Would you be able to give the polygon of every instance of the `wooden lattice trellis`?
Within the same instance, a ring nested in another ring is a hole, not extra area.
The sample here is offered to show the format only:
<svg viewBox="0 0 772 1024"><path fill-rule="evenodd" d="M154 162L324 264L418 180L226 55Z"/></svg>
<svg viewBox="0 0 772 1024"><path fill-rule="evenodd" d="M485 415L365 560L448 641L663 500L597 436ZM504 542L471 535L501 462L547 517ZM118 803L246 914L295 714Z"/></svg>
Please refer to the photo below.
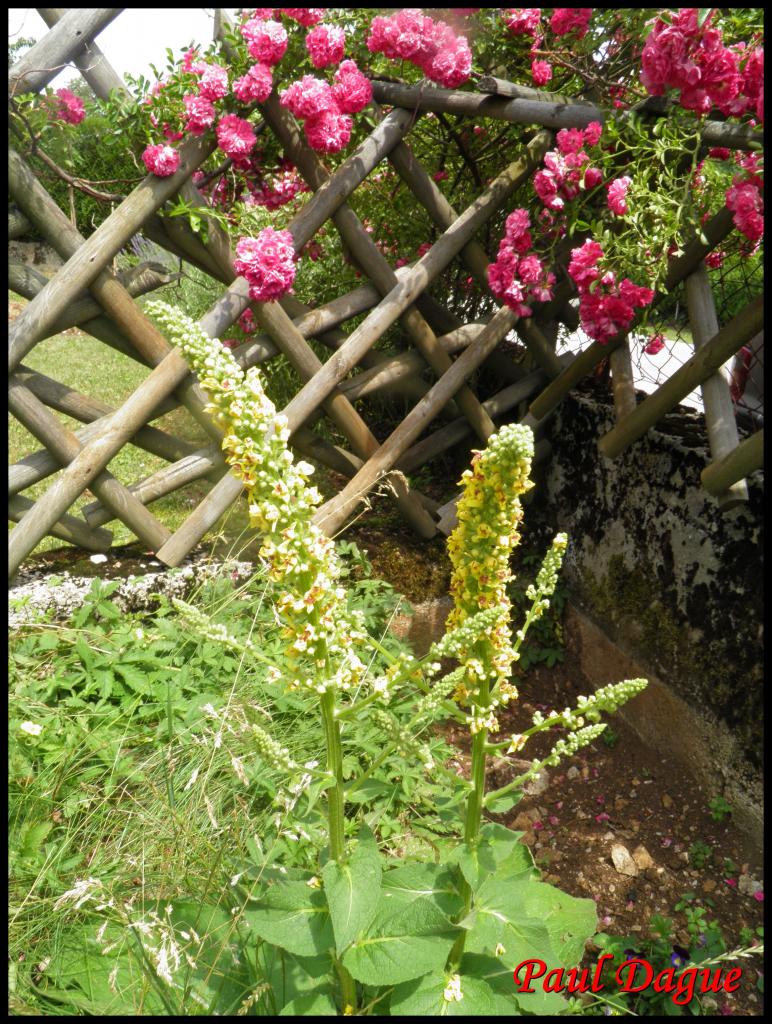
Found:
<svg viewBox="0 0 772 1024"><path fill-rule="evenodd" d="M486 290L488 257L474 236L536 168L553 143L552 128L577 127L612 116L595 106L487 77L474 93L373 81L374 101L394 108L331 176L273 94L261 108L264 126L273 131L313 193L288 228L298 252L330 218L368 284L313 310L291 298L250 306L264 333L249 340L233 353L245 369L283 352L305 383L284 410L294 447L350 479L347 485L318 511L318 522L330 535L340 530L364 496L386 478L395 501L410 526L427 538L451 522L452 506L442 508L411 486L405 475L472 433L483 442L495 429L494 419L531 400L523 421L537 429L570 389L606 358L610 359L617 424L598 442L604 456L616 458L698 385L702 387L712 459L702 481L725 509L748 499L744 476L761 466L762 431L739 444L723 363L763 329L761 297L755 299L727 324L719 325L703 260L734 228L729 210L720 211L669 268L668 289L684 280L695 347L694 356L644 402L636 403L627 335L621 334L604 346L594 343L572 359L555 352L558 322L578 326L566 276L535 319L524 321L504 306L484 323L463 324L427 294L427 286L458 257ZM109 269L115 254L139 231L228 287L200 323L210 336L221 336L250 304L246 282L235 275L228 236L212 227L206 246L185 224L162 219L156 213L174 195L203 204L190 176L215 149L207 137L189 139L182 147L180 169L169 178L146 178L86 241L15 151L9 150L10 237L20 237L33 225L66 261L51 279L13 264L10 285L31 300L9 330L9 410L44 446L10 468L10 576L47 533L92 550L107 550L113 538L103 525L117 517L167 565L178 565L242 491L242 484L229 474L220 451L220 433L204 411L205 396L185 363L133 300L169 280L160 267L145 265L121 276ZM404 140L423 110L540 125L522 151L463 213L454 210ZM119 409L112 409L24 366L22 360L37 343L73 324L150 368L146 379ZM346 200L383 159L388 159L441 233L429 252L414 266L396 272L381 254ZM125 87L92 40L121 10L39 10L51 30L9 73L10 94L40 90L72 59L99 98ZM380 445L351 402L365 394L394 387L416 403L389 437ZM174 535L149 510L150 503L202 477L216 483ZM127 488L104 468L129 441L171 463L166 468ZM213 442L201 450L149 424L182 404L209 433ZM746 128L707 121L702 126L704 143L744 149L759 144L759 135ZM389 357L372 348L398 318L416 349ZM487 361L506 386L482 403L466 381ZM514 330L528 351L534 368L524 375L496 346ZM310 426L322 414L330 418L350 444L350 451L323 439ZM33 504L19 492L58 472L48 491ZM87 487L98 497L77 516L66 514ZM458 413L457 418L418 440L443 410ZM307 342L312 336L333 352L323 364ZM65 427L51 409L87 424L76 433ZM368 310L365 320L348 335L339 325ZM429 387L419 377L426 363L438 380ZM218 10L215 31L220 38L227 18ZM645 111L654 118L663 110L651 101Z"/></svg>

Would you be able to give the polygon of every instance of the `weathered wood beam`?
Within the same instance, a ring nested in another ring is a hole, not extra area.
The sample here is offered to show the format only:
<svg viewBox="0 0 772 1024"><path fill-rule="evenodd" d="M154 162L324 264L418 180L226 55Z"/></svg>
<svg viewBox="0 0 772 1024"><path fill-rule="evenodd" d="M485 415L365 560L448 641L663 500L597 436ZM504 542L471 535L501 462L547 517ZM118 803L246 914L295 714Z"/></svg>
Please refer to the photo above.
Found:
<svg viewBox="0 0 772 1024"><path fill-rule="evenodd" d="M49 530L50 535L87 550L98 552L105 552L111 548L113 537L112 532L102 529L94 529L76 517L64 514ZM8 508L8 519L19 524L34 506L32 501L19 495L9 497Z"/></svg>
<svg viewBox="0 0 772 1024"><path fill-rule="evenodd" d="M596 106L578 101L567 101L562 97L551 99L519 96L511 100L502 96L456 90L448 90L424 85L414 86L376 80L372 80L373 96L378 102L415 110L424 110L476 117L485 117L517 123L531 124L554 128L584 128L593 121L604 122L617 115ZM745 126L707 120L702 126L702 141L709 146L722 146L744 150L763 148L763 134Z"/></svg>
<svg viewBox="0 0 772 1024"><path fill-rule="evenodd" d="M21 238L33 229L33 225L25 215L15 207L10 207L8 214L8 240L15 240Z"/></svg>
<svg viewBox="0 0 772 1024"><path fill-rule="evenodd" d="M333 222L355 261L383 295L388 295L399 282L393 270L375 245L352 209L343 204L333 216ZM329 178L317 154L303 142L294 122L273 95L263 107L264 116L280 140L285 152L297 167L307 182L314 190L323 189ZM435 373L441 375L450 367L450 359L438 344L434 332L419 311L408 306L402 311L401 321L407 332ZM469 388L463 387L457 395L456 401L482 440L486 439L493 430L493 423L481 407L479 401ZM396 139L389 153L400 140Z"/></svg>
<svg viewBox="0 0 772 1024"><path fill-rule="evenodd" d="M525 423L532 426L552 412L573 387L587 375L628 336L623 331L605 345L594 342L575 357L556 379L552 381L531 405ZM708 253L729 235L733 228L733 214L725 207L703 225L701 235L688 243L680 257L669 261L665 284L666 291L670 291L696 269Z"/></svg>
<svg viewBox="0 0 772 1024"><path fill-rule="evenodd" d="M416 159L407 143L402 142L389 155L390 162L415 197L424 208L435 225L445 232L457 218L458 214L429 175ZM531 320L519 320L515 328L534 360L552 379L561 372L561 365L553 349L535 323ZM461 251L460 256L472 275L486 292L490 293L487 271L489 261L486 252L476 240L472 239Z"/></svg>
<svg viewBox="0 0 772 1024"><path fill-rule="evenodd" d="M704 381L701 387L706 427L713 462L718 462L738 447L739 439L734 408L730 391L727 367L720 367L715 374ZM706 265L702 263L685 281L685 290L687 306L695 349L699 351L720 329ZM748 501L748 487L742 479L734 482L728 490L717 496L719 506L724 512Z"/></svg>
<svg viewBox="0 0 772 1024"><path fill-rule="evenodd" d="M529 144L524 155L509 166L434 244L429 252L415 265L410 274L391 291L350 336L347 342L326 362L322 371L300 390L284 411L292 429L303 421L319 403L354 366L384 332L447 265L520 184L526 180L543 155L551 137L546 133L538 133Z"/></svg>
<svg viewBox="0 0 772 1024"><path fill-rule="evenodd" d="M57 420L52 412L14 375L10 378L8 392L9 409L16 419L46 447L64 467L73 461L83 449L72 432ZM157 521L153 515L110 472L102 471L90 482L90 487L102 502L145 544L152 550L161 546L171 535L169 530Z"/></svg>
<svg viewBox="0 0 772 1024"><path fill-rule="evenodd" d="M67 218L20 157L12 159L13 173L9 180L9 188L19 204L65 259L77 260L79 252L89 244ZM91 293L129 339L139 354L151 365L157 365L171 349L168 342L132 299L130 294L110 271L100 270L89 283ZM210 436L218 438L222 436L205 410L207 399L197 382L191 379L180 389L179 398L191 414ZM56 274L22 312L22 317L67 271L69 263Z"/></svg>
<svg viewBox="0 0 772 1024"><path fill-rule="evenodd" d="M21 364L15 375L29 390L47 406L84 423L93 423L102 418L113 414L116 410L104 403L83 394ZM132 437L130 443L171 463L195 451L194 445L152 426L144 426ZM84 444L84 438L79 436L79 442Z"/></svg>
<svg viewBox="0 0 772 1024"><path fill-rule="evenodd" d="M738 481L742 481L752 473L763 467L763 428L744 440L735 448L721 459L708 465L701 473L701 481L706 490L717 496L728 492Z"/></svg>
<svg viewBox="0 0 772 1024"><path fill-rule="evenodd" d="M601 452L606 458L616 458L695 388L709 378L737 351L760 330L763 324L763 296L759 296L750 303L715 335L701 346L658 390L644 400L634 411L599 440L598 445Z"/></svg>
<svg viewBox="0 0 772 1024"><path fill-rule="evenodd" d="M441 408L512 328L516 320L515 314L506 307L499 310L477 339L469 346L408 414L402 422L343 490L318 510L314 521L329 535L335 535L343 526L356 506L384 474L392 469L398 459L426 428Z"/></svg>
<svg viewBox="0 0 772 1024"><path fill-rule="evenodd" d="M9 95L14 95L40 91L77 55L83 52L85 46L121 13L123 9L78 9L69 9L51 30L22 56L10 70L8 76Z"/></svg>
<svg viewBox="0 0 772 1024"><path fill-rule="evenodd" d="M626 337L611 353L609 357L611 372L611 378L616 420L620 422L636 408L637 401L635 393L633 371L629 342Z"/></svg>
<svg viewBox="0 0 772 1024"><path fill-rule="evenodd" d="M213 138L189 138L180 149L180 169L165 179L149 174L78 249L50 282L26 307L10 328L9 349L9 371L13 370L36 343L50 333L50 328L82 289L90 285L100 273L102 269L140 228L145 218L178 191L179 187L216 147ZM14 192L18 205L35 224L34 210L24 200L30 191L30 183L36 179L19 154L9 148L9 188Z"/></svg>
<svg viewBox="0 0 772 1024"><path fill-rule="evenodd" d="M84 53L76 53L73 58L75 64L97 97L104 100L108 99L113 91L117 90L122 96L130 98L131 94L107 60L102 52L93 41L89 40L85 45ZM49 28L53 28L67 14L67 9L39 9L37 11Z"/></svg>

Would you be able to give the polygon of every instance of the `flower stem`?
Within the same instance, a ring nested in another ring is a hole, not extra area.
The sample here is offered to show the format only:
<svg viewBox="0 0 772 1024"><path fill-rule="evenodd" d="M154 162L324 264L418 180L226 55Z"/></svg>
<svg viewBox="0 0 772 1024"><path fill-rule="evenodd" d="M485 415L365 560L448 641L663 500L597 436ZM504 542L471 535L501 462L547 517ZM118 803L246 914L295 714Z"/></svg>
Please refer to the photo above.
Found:
<svg viewBox="0 0 772 1024"><path fill-rule="evenodd" d="M328 688L321 697L321 706L327 752L327 763L329 772L335 777L335 785L327 789L330 854L335 861L342 863L345 858L343 765L340 727L335 715L335 691ZM352 1012L356 1010L356 988L354 980L344 966L336 959L336 969L341 983L341 995L344 1011Z"/></svg>

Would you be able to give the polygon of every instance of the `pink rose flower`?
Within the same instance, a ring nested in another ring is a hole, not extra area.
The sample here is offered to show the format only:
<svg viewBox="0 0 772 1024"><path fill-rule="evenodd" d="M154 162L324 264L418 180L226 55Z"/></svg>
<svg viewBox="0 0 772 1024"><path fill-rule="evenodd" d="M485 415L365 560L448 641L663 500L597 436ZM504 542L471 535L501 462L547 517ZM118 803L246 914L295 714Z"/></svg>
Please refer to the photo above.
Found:
<svg viewBox="0 0 772 1024"><path fill-rule="evenodd" d="M252 66L245 75L235 81L233 87L233 91L238 100L243 103L264 102L271 93L272 85L272 72L270 66L258 63Z"/></svg>
<svg viewBox="0 0 772 1024"><path fill-rule="evenodd" d="M584 130L584 139L585 145L593 146L599 143L602 133L602 125L596 121L590 123Z"/></svg>
<svg viewBox="0 0 772 1024"><path fill-rule="evenodd" d="M314 67L319 69L332 65L338 65L343 58L345 50L345 32L343 28L319 24L306 35L305 44Z"/></svg>
<svg viewBox="0 0 772 1024"><path fill-rule="evenodd" d="M281 94L281 105L286 107L296 118L303 119L318 115L327 111L337 112L336 104L331 87L327 82L310 75L305 75L301 80L294 82L285 90Z"/></svg>
<svg viewBox="0 0 772 1024"><path fill-rule="evenodd" d="M341 114L332 109L327 109L305 120L304 129L307 142L316 151L330 154L341 151L349 142L352 129L352 120L349 115Z"/></svg>
<svg viewBox="0 0 772 1024"><path fill-rule="evenodd" d="M276 65L283 57L288 44L287 32L279 22L272 20L262 20L253 18L240 27L240 31L247 41L248 51L255 61L271 66Z"/></svg>
<svg viewBox="0 0 772 1024"><path fill-rule="evenodd" d="M626 175L611 182L607 187L607 191L608 195L607 200L608 208L616 215L623 215L629 210L625 200L626 195L629 188L632 183L632 179Z"/></svg>
<svg viewBox="0 0 772 1024"><path fill-rule="evenodd" d="M327 12L327 9L278 9L283 15L306 27L310 27L320 22Z"/></svg>
<svg viewBox="0 0 772 1024"><path fill-rule="evenodd" d="M524 35L533 36L537 33L539 26L542 9L504 9L502 12L502 17L509 31L516 35Z"/></svg>
<svg viewBox="0 0 772 1024"><path fill-rule="evenodd" d="M597 167L588 166L585 170L583 179L585 188L590 189L596 187L601 183L603 178L602 173Z"/></svg>
<svg viewBox="0 0 772 1024"><path fill-rule="evenodd" d="M234 158L246 156L252 149L256 142L256 137L252 126L246 121L234 114L227 114L220 118L216 128L216 133L219 147L227 156Z"/></svg>
<svg viewBox="0 0 772 1024"><path fill-rule="evenodd" d="M193 135L200 136L214 123L216 112L212 102L204 97L189 94L182 97L186 110L186 120L185 127Z"/></svg>
<svg viewBox="0 0 772 1024"><path fill-rule="evenodd" d="M256 238L242 238L236 245L236 256L233 265L236 272L248 280L250 298L259 302L274 301L288 292L293 284L296 272L294 245L290 232L285 230L277 231L270 227L262 230Z"/></svg>
<svg viewBox="0 0 772 1024"><path fill-rule="evenodd" d="M55 94L59 101L58 105L52 110L51 116L55 119L63 121L69 124L76 125L82 122L85 117L85 107L82 99L74 94L69 90L65 88L59 88Z"/></svg>
<svg viewBox="0 0 772 1024"><path fill-rule="evenodd" d="M540 87L545 85L552 79L552 70L551 66L548 62L541 60L532 60L531 67L532 78L535 85Z"/></svg>
<svg viewBox="0 0 772 1024"><path fill-rule="evenodd" d="M341 113L350 114L357 113L369 105L372 99L372 87L370 82L367 78L358 68L354 60L346 60L341 63L334 76L334 84L332 88L333 97Z"/></svg>
<svg viewBox="0 0 772 1024"><path fill-rule="evenodd" d="M167 177L173 174L178 170L180 163L180 157L178 152L170 146L161 144L147 146L142 154L142 158L148 172L160 177Z"/></svg>
<svg viewBox="0 0 772 1024"><path fill-rule="evenodd" d="M218 65L207 64L201 75L199 86L199 95L213 102L223 98L228 94L229 86L227 69Z"/></svg>
<svg viewBox="0 0 772 1024"><path fill-rule="evenodd" d="M664 334L658 333L653 336L643 350L645 354L654 356L659 353L665 346Z"/></svg>
<svg viewBox="0 0 772 1024"><path fill-rule="evenodd" d="M555 35L562 36L574 31L577 33L577 38L581 39L586 35L593 9L582 9L555 9L550 21L550 28Z"/></svg>

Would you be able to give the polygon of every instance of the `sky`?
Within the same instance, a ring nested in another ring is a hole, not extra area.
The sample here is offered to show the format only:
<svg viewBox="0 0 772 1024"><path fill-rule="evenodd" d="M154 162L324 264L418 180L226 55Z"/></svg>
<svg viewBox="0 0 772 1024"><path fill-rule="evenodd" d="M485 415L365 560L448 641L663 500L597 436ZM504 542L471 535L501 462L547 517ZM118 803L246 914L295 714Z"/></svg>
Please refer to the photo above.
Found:
<svg viewBox="0 0 772 1024"><path fill-rule="evenodd" d="M151 61L162 73L166 63L166 47L172 48L176 56L192 41L200 43L204 49L212 39L214 9L155 9L127 8L96 37L97 44L120 77L127 72L135 76L143 74L152 80ZM35 9L9 9L9 43L21 37L40 39L49 30ZM50 84L59 88L80 75L76 69L71 67L63 70ZM235 9L225 9L233 16Z"/></svg>

